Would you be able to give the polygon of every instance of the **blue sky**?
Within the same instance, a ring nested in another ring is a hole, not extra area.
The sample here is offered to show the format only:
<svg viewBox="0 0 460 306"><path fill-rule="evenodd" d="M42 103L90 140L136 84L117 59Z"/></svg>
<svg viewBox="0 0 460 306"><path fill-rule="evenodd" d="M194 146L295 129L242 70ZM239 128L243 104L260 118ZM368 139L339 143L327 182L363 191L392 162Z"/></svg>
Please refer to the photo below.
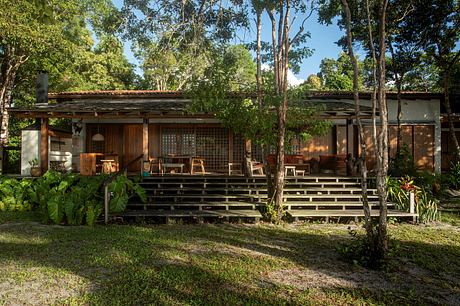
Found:
<svg viewBox="0 0 460 306"><path fill-rule="evenodd" d="M306 44L309 47L315 50L312 56L304 60L301 66L301 70L299 74L295 76L298 79L305 79L311 74L316 74L319 70L320 61L324 58L337 58L341 50L336 43L343 34L335 24L328 26L323 25L318 23L316 14L314 14L305 22L305 30L311 32L311 37ZM255 39L255 25L252 29L238 32L238 39L234 41L235 43L248 42ZM262 36L263 40L270 41L271 37L271 26L268 21L268 17L263 18ZM131 63L138 64L131 51L129 42L125 42L125 52ZM296 32L300 22L303 20L302 16L297 16L296 20L293 26L292 35ZM121 7L123 0L114 0L114 2L117 7Z"/></svg>

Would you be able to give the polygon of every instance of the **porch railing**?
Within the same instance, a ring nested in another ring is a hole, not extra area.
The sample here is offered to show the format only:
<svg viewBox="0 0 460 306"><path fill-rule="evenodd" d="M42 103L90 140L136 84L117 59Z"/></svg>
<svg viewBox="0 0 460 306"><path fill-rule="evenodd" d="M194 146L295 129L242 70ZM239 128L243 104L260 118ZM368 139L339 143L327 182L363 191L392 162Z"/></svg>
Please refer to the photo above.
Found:
<svg viewBox="0 0 460 306"><path fill-rule="evenodd" d="M125 167L114 174L106 178L103 183L104 193L104 221L106 225L108 223L109 215L109 208L110 194L108 190L108 187L111 182L118 176L123 173L127 175L127 171L130 166L145 156L142 154L137 157L129 162Z"/></svg>

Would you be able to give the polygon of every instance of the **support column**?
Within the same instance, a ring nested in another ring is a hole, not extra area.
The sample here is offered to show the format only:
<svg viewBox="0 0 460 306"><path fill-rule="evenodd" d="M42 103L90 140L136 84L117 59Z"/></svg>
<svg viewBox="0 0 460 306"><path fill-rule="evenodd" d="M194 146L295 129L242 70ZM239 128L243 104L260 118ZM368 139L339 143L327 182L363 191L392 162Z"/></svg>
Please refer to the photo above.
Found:
<svg viewBox="0 0 460 306"><path fill-rule="evenodd" d="M149 135L148 120L149 119L145 118L143 120L143 149L144 161L148 161L149 155Z"/></svg>
<svg viewBox="0 0 460 306"><path fill-rule="evenodd" d="M233 135L234 137L233 131L229 130L228 133L228 152L228 162L231 163L233 162Z"/></svg>
<svg viewBox="0 0 460 306"><path fill-rule="evenodd" d="M42 171L42 173L44 173L48 170L49 156L49 122L48 118L41 118L40 140L40 164Z"/></svg>
<svg viewBox="0 0 460 306"><path fill-rule="evenodd" d="M346 120L347 138L347 154L349 154L351 153L353 157L357 157L357 152L354 152L355 145L354 142L355 137L354 136L353 120L352 119L348 119Z"/></svg>
<svg viewBox="0 0 460 306"><path fill-rule="evenodd" d="M251 140L247 139L245 139L245 148L244 152L245 154L244 158L245 158L244 168L246 175L252 177L251 165L252 157L252 144Z"/></svg>

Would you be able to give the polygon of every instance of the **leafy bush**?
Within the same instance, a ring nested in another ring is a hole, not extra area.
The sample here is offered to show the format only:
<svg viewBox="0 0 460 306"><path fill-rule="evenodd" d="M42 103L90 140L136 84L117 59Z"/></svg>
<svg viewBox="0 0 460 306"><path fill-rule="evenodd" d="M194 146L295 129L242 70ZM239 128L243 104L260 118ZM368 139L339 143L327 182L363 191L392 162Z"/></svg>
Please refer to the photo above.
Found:
<svg viewBox="0 0 460 306"><path fill-rule="evenodd" d="M346 243L342 243L337 246L337 251L345 261L352 263L352 264L374 269L387 269L390 263L389 259L394 256L399 246L395 241L389 239L388 251L386 258L380 259L381 258L378 254L378 250L376 247L378 243L377 226L374 222L372 225L372 237L370 241L363 229L356 229L348 228L348 234L352 237L351 241L347 241Z"/></svg>
<svg viewBox="0 0 460 306"><path fill-rule="evenodd" d="M32 209L32 203L29 196L29 189L31 185L31 180L26 179L24 180L19 180L12 178L4 178L0 180L0 211L28 211Z"/></svg>
<svg viewBox="0 0 460 306"><path fill-rule="evenodd" d="M387 178L387 191L389 200L395 203L396 209L409 211L409 192L415 192L415 205L416 213L418 214L420 222L425 223L437 220L439 216L437 208L440 201L434 197L430 188L425 186L420 187L414 184L414 180L408 176L400 179L391 178Z"/></svg>
<svg viewBox="0 0 460 306"><path fill-rule="evenodd" d="M102 185L106 176L96 176L88 177L72 174L64 174L53 171L49 171L41 177L34 180L25 179L21 180L11 179L6 179L0 182L0 210L29 210L36 207L41 214L43 222L47 223L77 225L86 224L92 226L103 211L103 190ZM119 176L108 186L112 196L109 207L111 212L121 212L125 209L130 197L137 195L143 202L147 201L145 190L125 176Z"/></svg>
<svg viewBox="0 0 460 306"><path fill-rule="evenodd" d="M458 190L460 189L460 162L455 162L457 163L451 163L451 167L449 172L444 176L443 185L447 188Z"/></svg>

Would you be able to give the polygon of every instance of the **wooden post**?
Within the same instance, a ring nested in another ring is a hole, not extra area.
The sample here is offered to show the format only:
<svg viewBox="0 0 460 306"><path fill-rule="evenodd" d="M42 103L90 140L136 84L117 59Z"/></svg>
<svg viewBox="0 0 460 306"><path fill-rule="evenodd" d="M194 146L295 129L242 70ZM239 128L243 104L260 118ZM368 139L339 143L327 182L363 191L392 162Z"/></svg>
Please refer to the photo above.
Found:
<svg viewBox="0 0 460 306"><path fill-rule="evenodd" d="M415 214L415 193L411 191L410 193L409 191L409 211L411 214ZM417 216L414 215L412 218L414 223L417 221Z"/></svg>
<svg viewBox="0 0 460 306"><path fill-rule="evenodd" d="M108 224L109 218L109 210L110 194L108 190L108 184L105 184L104 189L104 220L105 224Z"/></svg>
<svg viewBox="0 0 460 306"><path fill-rule="evenodd" d="M229 147L228 154L228 162L231 163L233 162L233 138L234 136L233 131L229 130L228 133L228 149Z"/></svg>
<svg viewBox="0 0 460 306"><path fill-rule="evenodd" d="M244 149L245 154L244 158L245 161L244 168L247 176L252 177L253 174L251 169L252 155L252 144L250 139L245 139L245 151Z"/></svg>
<svg viewBox="0 0 460 306"><path fill-rule="evenodd" d="M49 122L48 118L41 118L40 142L40 164L42 171L42 173L44 173L48 170L49 154Z"/></svg>
<svg viewBox="0 0 460 306"><path fill-rule="evenodd" d="M144 118L143 121L143 149L144 161L148 161L149 159L149 133L148 118ZM142 167L141 168L142 170Z"/></svg>

